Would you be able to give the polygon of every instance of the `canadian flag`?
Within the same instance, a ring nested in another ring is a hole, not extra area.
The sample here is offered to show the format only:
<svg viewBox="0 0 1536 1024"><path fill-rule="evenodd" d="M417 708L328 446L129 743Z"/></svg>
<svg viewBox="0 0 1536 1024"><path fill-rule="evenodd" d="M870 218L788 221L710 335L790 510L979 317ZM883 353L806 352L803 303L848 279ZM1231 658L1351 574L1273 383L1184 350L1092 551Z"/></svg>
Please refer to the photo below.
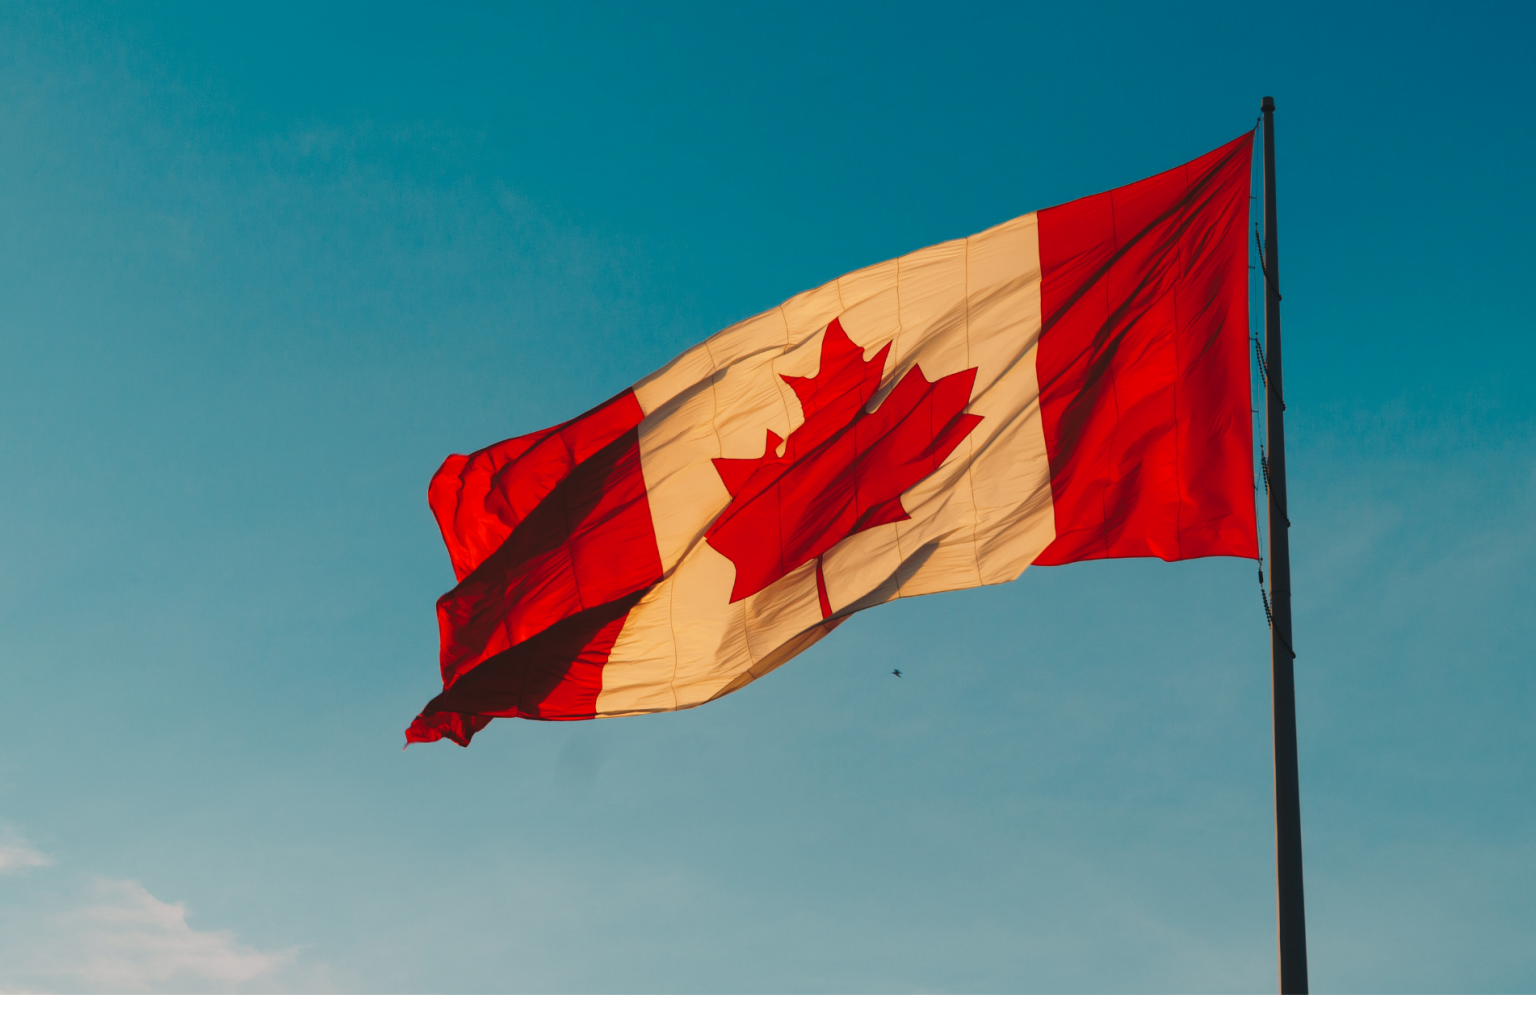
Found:
<svg viewBox="0 0 1536 1024"><path fill-rule="evenodd" d="M1249 382L1246 237L1252 133L1178 168L1116 190L1025 215L983 232L850 273L711 337L605 404L561 425L446 459L428 491L459 583L438 601L443 689L406 730L408 742L469 739L496 716L559 721L690 709L735 691L803 652L856 612L899 598L1012 581L1029 566L1111 557L1257 557Z"/></svg>

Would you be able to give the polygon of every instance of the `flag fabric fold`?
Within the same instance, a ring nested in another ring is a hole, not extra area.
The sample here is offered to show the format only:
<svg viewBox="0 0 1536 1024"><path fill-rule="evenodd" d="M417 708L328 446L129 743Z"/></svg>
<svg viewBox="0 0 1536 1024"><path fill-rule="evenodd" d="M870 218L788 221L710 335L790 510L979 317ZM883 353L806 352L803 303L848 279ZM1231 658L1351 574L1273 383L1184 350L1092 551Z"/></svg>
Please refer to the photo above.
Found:
<svg viewBox="0 0 1536 1024"><path fill-rule="evenodd" d="M462 745L496 716L562 721L692 708L738 689L807 649L856 612L902 597L1012 581L1030 565L1143 555L1168 559L1257 555L1247 344L1246 236L1252 133L1178 168L1122 188L1019 217L989 230L851 273L720 332L608 402L568 423L447 459L428 492L459 584L438 601L443 688L406 731L409 743L448 738Z"/></svg>

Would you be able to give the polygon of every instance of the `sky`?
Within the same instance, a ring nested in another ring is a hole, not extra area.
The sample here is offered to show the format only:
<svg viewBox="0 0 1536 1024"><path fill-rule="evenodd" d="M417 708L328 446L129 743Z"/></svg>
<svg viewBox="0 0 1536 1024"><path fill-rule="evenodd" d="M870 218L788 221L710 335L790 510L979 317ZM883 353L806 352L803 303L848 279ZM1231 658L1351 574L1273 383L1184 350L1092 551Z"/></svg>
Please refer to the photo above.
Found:
<svg viewBox="0 0 1536 1024"><path fill-rule="evenodd" d="M442 458L561 421L612 395L716 331L841 273L1175 166L1251 129L1263 94L1276 97L1301 793L1311 982L1319 992L1529 992L1536 988L1536 629L1536 432L1528 5L1509 4L398 5L6 4L0 18L0 991L695 992L1262 992L1276 989L1268 639L1253 562L1099 562L1032 570L1005 586L909 600L862 613L807 654L729 698L689 712L583 723L495 722L470 746L400 746L409 720L439 688L434 600L454 582L424 491Z"/></svg>

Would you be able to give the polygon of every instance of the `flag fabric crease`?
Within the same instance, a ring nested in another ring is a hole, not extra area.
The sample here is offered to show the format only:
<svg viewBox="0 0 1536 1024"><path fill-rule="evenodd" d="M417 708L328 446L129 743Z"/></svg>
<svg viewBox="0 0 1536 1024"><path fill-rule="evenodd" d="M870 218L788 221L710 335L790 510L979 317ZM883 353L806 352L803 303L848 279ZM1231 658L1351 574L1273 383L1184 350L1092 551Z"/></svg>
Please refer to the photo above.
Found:
<svg viewBox="0 0 1536 1024"><path fill-rule="evenodd" d="M1187 164L1131 185L1019 217L989 230L850 273L718 333L606 403L564 424L445 460L428 491L459 584L438 601L443 687L406 731L409 743L447 738L462 744L497 716L561 721L692 708L737 690L807 649L856 612L903 597L1013 581L1030 565L1144 555L1168 560L1257 554L1247 344L1247 224L1252 132Z"/></svg>

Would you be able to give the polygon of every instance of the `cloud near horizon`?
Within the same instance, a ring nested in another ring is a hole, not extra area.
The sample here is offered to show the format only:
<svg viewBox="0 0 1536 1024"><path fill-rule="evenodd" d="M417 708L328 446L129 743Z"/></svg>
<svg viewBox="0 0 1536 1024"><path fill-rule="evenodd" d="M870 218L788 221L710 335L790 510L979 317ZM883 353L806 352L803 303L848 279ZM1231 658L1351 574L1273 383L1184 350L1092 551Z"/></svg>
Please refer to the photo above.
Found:
<svg viewBox="0 0 1536 1024"><path fill-rule="evenodd" d="M52 864L52 859L24 842L7 836L0 844L0 874L17 874L32 868L46 867Z"/></svg>
<svg viewBox="0 0 1536 1024"><path fill-rule="evenodd" d="M63 901L29 900L7 908L0 934L0 992L57 991L142 993L149 992L223 992L282 987L278 975L296 959L296 950L265 952L240 943L232 930L198 930L189 924L186 904L161 901L136 880L94 878ZM11 834L0 835L0 876L51 866L53 859Z"/></svg>
<svg viewBox="0 0 1536 1024"><path fill-rule="evenodd" d="M188 924L186 904L164 902L147 891L140 881L96 879L91 887L94 900L84 907L59 915L53 923L62 942L56 948L67 953L56 962L55 971L90 989L122 992L201 989L223 990L236 989L272 976L292 962L296 951L262 952L238 942L234 933L227 930L199 931Z"/></svg>

